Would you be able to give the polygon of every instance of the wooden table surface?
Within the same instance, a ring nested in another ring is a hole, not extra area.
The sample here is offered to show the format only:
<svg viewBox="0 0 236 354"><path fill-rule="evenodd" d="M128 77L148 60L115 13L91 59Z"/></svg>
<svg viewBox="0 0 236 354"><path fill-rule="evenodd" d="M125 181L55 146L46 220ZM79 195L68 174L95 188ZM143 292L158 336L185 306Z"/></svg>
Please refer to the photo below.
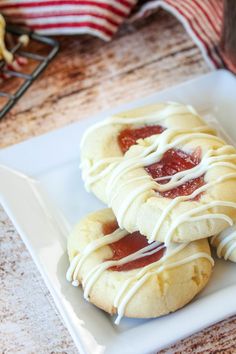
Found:
<svg viewBox="0 0 236 354"><path fill-rule="evenodd" d="M171 86L209 71L198 49L175 18L161 11L147 19L131 24L123 26L112 42L105 43L100 40L86 36L60 37L61 47L60 53L37 81L33 85L15 107L0 123L0 146L5 147L63 126L72 122L84 119L101 111ZM54 305L53 300L29 254L15 229L3 210L0 208L0 235L1 239L0 258L0 313L2 320L0 324L0 352L5 353L38 353L60 353L75 354L77 350ZM236 353L236 317L232 317L178 343L159 353ZM7 83L11 90L14 83Z"/></svg>

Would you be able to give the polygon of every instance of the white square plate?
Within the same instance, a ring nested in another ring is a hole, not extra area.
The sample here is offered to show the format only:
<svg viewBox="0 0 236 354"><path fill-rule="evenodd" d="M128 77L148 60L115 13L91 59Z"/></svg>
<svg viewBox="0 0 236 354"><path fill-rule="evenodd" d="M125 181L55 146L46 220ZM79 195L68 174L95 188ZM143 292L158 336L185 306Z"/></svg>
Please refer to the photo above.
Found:
<svg viewBox="0 0 236 354"><path fill-rule="evenodd" d="M221 70L201 77L135 102L86 120L73 124L61 129L0 151L0 199L2 204L29 250L49 289L62 316L73 338L81 353L93 354L100 353L115 354L122 353L139 354L152 353L212 324L236 313L236 264L217 260L213 275L205 290L187 306L174 313L155 320L141 320L123 319L118 327L113 324L113 319L84 300L81 289L72 287L65 279L68 262L66 252L66 239L70 228L83 216L104 206L94 197L85 192L79 170L79 143L84 130L93 123L115 112L159 101L178 101L194 105L198 111L204 115L213 115L223 127L233 141L236 141L236 127L235 123L236 109L236 78L228 72Z"/></svg>

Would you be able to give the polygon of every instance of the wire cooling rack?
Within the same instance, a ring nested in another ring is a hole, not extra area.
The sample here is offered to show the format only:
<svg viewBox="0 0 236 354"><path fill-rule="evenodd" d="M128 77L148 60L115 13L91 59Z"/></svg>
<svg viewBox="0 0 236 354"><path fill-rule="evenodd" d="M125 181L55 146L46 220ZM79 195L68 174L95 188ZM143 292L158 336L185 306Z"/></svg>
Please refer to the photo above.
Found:
<svg viewBox="0 0 236 354"><path fill-rule="evenodd" d="M22 79L23 83L17 88L15 92L11 93L5 91L1 89L1 83L0 86L0 97L5 97L5 104L0 107L0 119L12 108L33 82L42 72L46 68L49 63L55 56L59 49L59 43L54 39L42 36L30 31L23 29L16 28L13 26L7 26L7 33L17 37L26 34L28 35L30 40L28 45L25 49L19 40L10 50L14 55L16 54L22 57L35 61L36 65L33 70L29 73L25 73L9 69L4 61L0 59L0 71L3 75L7 75L8 78L14 78L14 77ZM42 45L46 47L46 54L41 55L30 51L30 42L33 41L38 42L42 47Z"/></svg>

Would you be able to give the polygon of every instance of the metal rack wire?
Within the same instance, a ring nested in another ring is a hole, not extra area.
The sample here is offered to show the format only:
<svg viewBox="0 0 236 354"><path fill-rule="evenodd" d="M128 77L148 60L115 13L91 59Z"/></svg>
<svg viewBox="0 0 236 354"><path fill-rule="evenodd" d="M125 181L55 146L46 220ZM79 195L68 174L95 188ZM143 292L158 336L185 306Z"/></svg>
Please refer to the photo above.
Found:
<svg viewBox="0 0 236 354"><path fill-rule="evenodd" d="M17 36L20 36L24 34L27 34L31 40L44 44L49 47L47 55L42 55L35 53L29 51L22 47L22 43L18 41L16 45L10 50L14 54L18 54L22 57L32 59L39 63L30 74L28 74L8 69L5 62L2 59L0 62L0 71L9 77L16 77L24 79L24 81L20 87L12 94L7 92L2 91L0 86L0 96L6 98L7 101L0 110L0 120L12 108L33 82L41 73L48 65L50 61L54 58L59 49L59 43L54 39L42 36L30 31L24 29L20 29L13 26L7 26L7 32Z"/></svg>

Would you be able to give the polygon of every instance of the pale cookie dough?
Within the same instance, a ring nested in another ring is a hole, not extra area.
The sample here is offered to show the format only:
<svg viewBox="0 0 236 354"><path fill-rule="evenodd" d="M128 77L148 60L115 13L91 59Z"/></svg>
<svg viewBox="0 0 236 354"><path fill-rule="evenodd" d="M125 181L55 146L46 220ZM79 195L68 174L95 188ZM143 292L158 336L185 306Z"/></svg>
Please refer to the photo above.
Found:
<svg viewBox="0 0 236 354"><path fill-rule="evenodd" d="M76 286L82 283L85 296L91 303L111 314L118 314L115 324L118 324L122 316L141 318L148 318L157 317L175 311L189 302L207 283L211 274L213 264L207 239L179 245L171 245L166 248L164 255L160 260L143 268L126 271L118 271L108 270L108 266L115 265L103 260L112 258L112 251L108 244L128 235L126 231L118 229L111 234L104 236L103 231L104 225L116 219L110 209L105 209L87 216L75 227L68 241L68 251L70 262L70 266L67 273L67 279ZM155 243L159 247L164 247L160 243ZM148 246L150 251L154 244Z"/></svg>

